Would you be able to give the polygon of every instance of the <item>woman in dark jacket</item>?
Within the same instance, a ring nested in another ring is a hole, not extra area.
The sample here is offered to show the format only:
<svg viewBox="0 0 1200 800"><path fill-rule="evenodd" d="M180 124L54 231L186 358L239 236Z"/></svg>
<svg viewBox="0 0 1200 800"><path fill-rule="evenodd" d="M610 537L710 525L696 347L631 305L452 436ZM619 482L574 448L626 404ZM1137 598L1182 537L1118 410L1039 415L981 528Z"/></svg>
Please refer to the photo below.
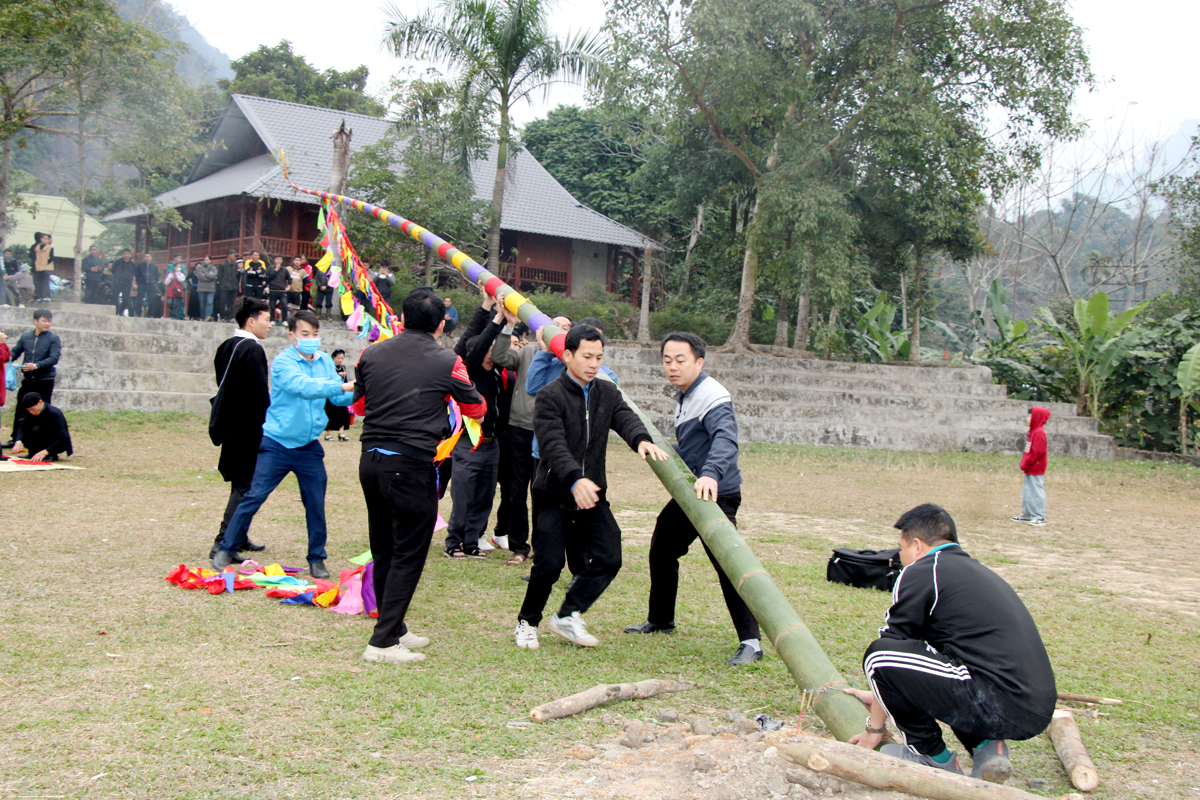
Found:
<svg viewBox="0 0 1200 800"><path fill-rule="evenodd" d="M331 441L331 432L337 431L338 441L349 441L350 439L343 431L348 430L351 424L351 416L347 407L334 405L327 400L325 404L325 409L328 419L324 441ZM331 352L331 357L334 362L336 372L344 382L348 382L347 372L344 362L346 354L344 350L338 349Z"/></svg>

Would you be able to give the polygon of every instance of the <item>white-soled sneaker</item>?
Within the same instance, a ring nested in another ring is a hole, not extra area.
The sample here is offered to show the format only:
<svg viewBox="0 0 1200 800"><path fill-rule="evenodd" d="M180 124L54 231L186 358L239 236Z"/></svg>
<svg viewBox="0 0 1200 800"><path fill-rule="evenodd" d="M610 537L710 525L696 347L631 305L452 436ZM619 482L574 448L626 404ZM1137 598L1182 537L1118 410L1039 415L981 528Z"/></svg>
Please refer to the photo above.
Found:
<svg viewBox="0 0 1200 800"><path fill-rule="evenodd" d="M596 647L599 643L598 639L589 634L583 621L578 611L564 617L552 615L548 623L551 630L578 645L586 647Z"/></svg>
<svg viewBox="0 0 1200 800"><path fill-rule="evenodd" d="M537 628L522 619L517 626L514 632L514 637L515 643L518 648L529 649L539 649L539 645Z"/></svg>
<svg viewBox="0 0 1200 800"><path fill-rule="evenodd" d="M506 534L501 536L494 536L493 541L494 545L499 549L505 550L509 550L509 538Z"/></svg>
<svg viewBox="0 0 1200 800"><path fill-rule="evenodd" d="M404 663L419 662L425 660L425 654L415 653L398 644L393 646L384 648L368 645L360 658L364 661L379 663Z"/></svg>
<svg viewBox="0 0 1200 800"><path fill-rule="evenodd" d="M1047 525L1045 518L1034 518L1026 521L1028 525L1041 527Z"/></svg>
<svg viewBox="0 0 1200 800"><path fill-rule="evenodd" d="M399 645L410 650L420 649L426 647L430 644L430 640L426 637L420 636L409 631L399 638Z"/></svg>

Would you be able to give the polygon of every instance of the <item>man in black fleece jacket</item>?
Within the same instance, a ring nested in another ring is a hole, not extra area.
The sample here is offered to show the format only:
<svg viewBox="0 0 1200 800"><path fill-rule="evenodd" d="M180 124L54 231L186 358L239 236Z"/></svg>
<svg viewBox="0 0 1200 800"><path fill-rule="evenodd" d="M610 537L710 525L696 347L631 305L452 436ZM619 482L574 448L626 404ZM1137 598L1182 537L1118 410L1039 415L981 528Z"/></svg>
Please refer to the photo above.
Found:
<svg viewBox="0 0 1200 800"><path fill-rule="evenodd" d="M533 486L537 538L532 571L514 635L518 648L537 649L537 630L547 600L565 564L565 544L569 538L577 540L588 557L587 566L568 589L559 612L549 622L550 629L578 645L594 647L599 641L589 634L580 616L597 600L621 568L620 531L606 499L606 456L609 429L616 431L643 459L667 460L668 455L655 444L634 411L625 402L615 384L595 378L603 360L604 338L594 327L575 326L566 336L563 357L566 368L559 378L539 391L534 413L534 430L539 442L541 456Z"/></svg>
<svg viewBox="0 0 1200 800"><path fill-rule="evenodd" d="M937 720L947 723L973 757L972 777L1003 783L1012 773L1005 739L1027 740L1041 733L1050 723L1057 697L1053 669L1034 620L1014 590L1002 578L967 555L960 547L953 519L940 506L925 503L904 514L893 526L900 530L900 558L905 567L895 582L892 604L878 638L866 651L863 667L874 692L846 689L871 709L865 731L850 741L872 749L880 743L888 715L899 729L904 745L885 745L881 752L910 761L962 774L957 755L946 748Z"/></svg>
<svg viewBox="0 0 1200 800"><path fill-rule="evenodd" d="M461 359L436 343L442 331L444 311L442 300L429 288L417 288L406 297L402 307L403 333L368 347L356 367L355 401L364 417L361 438L360 478L368 513L369 539L374 560L373 583L380 613L362 660L389 663L423 661L424 655L410 651L428 645L429 639L411 633L404 618L424 568L437 516L438 491L434 460L439 442L449 434L447 398L455 399L465 416L482 420L488 408L471 382Z"/></svg>

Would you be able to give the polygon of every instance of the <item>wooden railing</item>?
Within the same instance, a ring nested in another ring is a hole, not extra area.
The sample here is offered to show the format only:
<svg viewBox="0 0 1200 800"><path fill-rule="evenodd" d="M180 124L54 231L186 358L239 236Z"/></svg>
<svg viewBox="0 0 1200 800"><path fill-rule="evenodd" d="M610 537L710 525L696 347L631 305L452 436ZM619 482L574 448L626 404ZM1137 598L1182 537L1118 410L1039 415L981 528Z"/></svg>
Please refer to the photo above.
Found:
<svg viewBox="0 0 1200 800"><path fill-rule="evenodd" d="M283 255L288 262L294 254L308 256L310 262L315 263L323 253L320 246L310 241L300 241L271 237L261 237L257 245L251 237L241 239L232 239L178 246L167 250L150 251L154 264L163 265L176 255L182 255L189 264L202 260L207 254L215 262L224 261L226 250L231 249L236 251L239 258L248 258L251 249L258 249L266 261L273 255Z"/></svg>
<svg viewBox="0 0 1200 800"><path fill-rule="evenodd" d="M535 263L507 263L501 262L499 266L500 278L514 287L520 288L525 284L547 287L554 290L559 290L569 293L570 289L568 271L539 265Z"/></svg>

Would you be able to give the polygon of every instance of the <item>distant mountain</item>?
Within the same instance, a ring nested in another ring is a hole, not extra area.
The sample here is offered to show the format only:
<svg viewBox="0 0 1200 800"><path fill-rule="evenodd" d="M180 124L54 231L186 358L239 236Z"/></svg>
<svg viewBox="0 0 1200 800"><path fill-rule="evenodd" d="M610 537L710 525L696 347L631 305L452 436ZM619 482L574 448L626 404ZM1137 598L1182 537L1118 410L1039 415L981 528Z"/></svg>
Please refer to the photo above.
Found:
<svg viewBox="0 0 1200 800"><path fill-rule="evenodd" d="M180 42L188 46L188 52L181 57L176 70L190 85L197 86L203 83L214 83L220 79L230 79L234 76L228 55L209 44L184 16L162 0L113 0L114 6L125 19L134 20L174 41Z"/></svg>

